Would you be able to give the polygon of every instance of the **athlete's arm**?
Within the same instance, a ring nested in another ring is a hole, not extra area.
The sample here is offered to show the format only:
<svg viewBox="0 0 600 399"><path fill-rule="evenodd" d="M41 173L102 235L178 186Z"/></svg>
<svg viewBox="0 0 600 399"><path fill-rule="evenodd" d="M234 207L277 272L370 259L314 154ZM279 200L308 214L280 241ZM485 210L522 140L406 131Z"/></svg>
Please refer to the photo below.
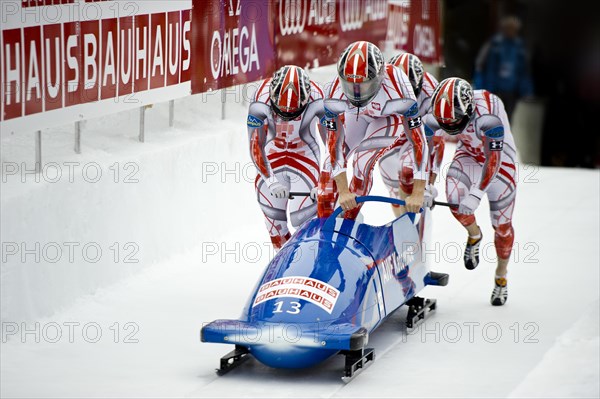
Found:
<svg viewBox="0 0 600 399"><path fill-rule="evenodd" d="M428 125L424 125L428 143L429 155L429 166L430 170L429 179L429 184L434 184L439 173L443 159L445 147L445 143L443 135L443 130L439 129L434 132Z"/></svg>
<svg viewBox="0 0 600 399"><path fill-rule="evenodd" d="M344 100L330 99L324 100L324 114L319 122L326 131L326 142L327 150L331 164L332 176L334 178L338 175L346 172L347 162L344 151L345 135L345 131L343 122L344 114L347 105Z"/></svg>
<svg viewBox="0 0 600 399"><path fill-rule="evenodd" d="M251 158L259 173L269 186L278 181L273 173L269 160L265 153L265 149L267 134L269 128L268 123L268 116L269 108L267 104L255 102L250 105L247 120L247 124Z"/></svg>
<svg viewBox="0 0 600 399"><path fill-rule="evenodd" d="M479 121L479 125L482 132L483 149L485 156L485 160L480 178L473 187L480 191L476 192L480 194L486 191L489 186L498 173L501 162L501 156L503 148L504 134L504 127L502 121L497 117L493 115L483 115Z"/></svg>

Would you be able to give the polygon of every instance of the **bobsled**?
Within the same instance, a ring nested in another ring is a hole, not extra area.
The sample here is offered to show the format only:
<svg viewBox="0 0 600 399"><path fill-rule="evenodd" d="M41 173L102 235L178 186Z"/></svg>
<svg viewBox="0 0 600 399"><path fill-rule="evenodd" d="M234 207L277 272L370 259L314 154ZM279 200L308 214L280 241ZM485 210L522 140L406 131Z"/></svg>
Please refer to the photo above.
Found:
<svg viewBox="0 0 600 399"><path fill-rule="evenodd" d="M406 324L409 329L437 307L435 300L415 296L427 285L447 285L449 275L430 271L424 261L421 251L429 210L421 210L420 214L407 213L383 226L373 226L357 221L338 217L342 211L339 206L329 218L315 218L304 223L268 264L251 295L239 320L215 320L201 328L201 341L206 342L232 344L235 348L222 358L217 372L221 375L236 367L252 356L265 365L276 368L304 368L313 366L338 353L345 355L345 366L342 378L346 383L375 359L374 349L367 347L370 334L394 312L404 305L409 307ZM385 197L368 196L356 198L357 202L375 201L405 205L403 201Z"/></svg>

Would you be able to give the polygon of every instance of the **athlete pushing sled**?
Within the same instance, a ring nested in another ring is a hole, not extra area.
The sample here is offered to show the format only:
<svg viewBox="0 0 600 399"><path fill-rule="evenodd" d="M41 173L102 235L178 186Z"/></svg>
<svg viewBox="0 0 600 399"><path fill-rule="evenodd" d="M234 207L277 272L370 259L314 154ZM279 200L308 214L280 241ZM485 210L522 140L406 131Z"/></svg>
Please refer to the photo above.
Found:
<svg viewBox="0 0 600 399"><path fill-rule="evenodd" d="M410 142L406 138L397 140L393 148L380 158L379 164L381 176L392 198L405 199L412 194L413 184L414 152ZM431 74L425 71L421 60L413 54L404 52L391 58L389 63L401 69L408 77L417 100L420 118L424 118L430 110L431 98L438 83L437 79ZM429 152L429 181L426 187L424 201L424 206L431 207L438 194L434 184L440 169L444 151L443 130L435 132L425 126L425 131L427 139ZM391 205L396 216L402 215L405 210L403 206Z"/></svg>
<svg viewBox="0 0 600 399"><path fill-rule="evenodd" d="M507 268L514 240L514 230L512 224L512 214L515 206L516 190L516 148L504 106L499 97L485 90L473 90L469 83L459 78L448 78L440 83L433 94L431 113L424 119L429 129L436 130L440 129L451 135L456 135L459 141L457 149L449 169L446 184L447 201L460 205L451 212L469 233L464 255L465 267L471 270L476 268L479 262L479 248L482 238L482 233L476 221L474 213L484 196L487 195L490 207L490 216L495 233L494 240L498 261L495 276L495 284L490 300L493 306L503 306L508 297L507 282Z"/></svg>
<svg viewBox="0 0 600 399"><path fill-rule="evenodd" d="M264 215L266 226L275 249L279 250L291 236L289 229L286 211L288 206L292 225L296 227L317 214L316 189L320 168L320 151L317 136L318 120L324 116L323 103L323 92L317 83L310 80L307 73L299 66L287 65L276 71L273 77L262 81L249 106L247 122L251 156L258 172L255 182L255 188L259 205ZM311 198L304 196L289 197L290 192L300 192L311 193Z"/></svg>
<svg viewBox="0 0 600 399"><path fill-rule="evenodd" d="M386 63L380 50L372 43L360 41L348 46L341 55L337 65L338 76L334 81L325 102L325 117L320 121L327 130L327 144L328 156L324 163L319 184L319 217L330 215L338 198L346 218L354 219L360 210L355 200L356 195L367 195L372 187L372 171L377 162L399 139L409 143L414 155L413 172L415 181L412 194L406 198L406 211L417 213L423 204L425 186L427 179L427 159L428 149L415 94L408 78L400 69ZM349 185L346 175L347 159L354 154L352 179Z"/></svg>

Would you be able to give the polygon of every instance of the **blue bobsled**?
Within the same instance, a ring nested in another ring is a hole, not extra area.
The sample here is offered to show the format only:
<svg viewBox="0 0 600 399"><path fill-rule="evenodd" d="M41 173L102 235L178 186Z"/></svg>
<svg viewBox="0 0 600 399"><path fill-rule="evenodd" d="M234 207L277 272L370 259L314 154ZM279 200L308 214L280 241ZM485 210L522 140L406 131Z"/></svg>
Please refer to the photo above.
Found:
<svg viewBox="0 0 600 399"><path fill-rule="evenodd" d="M390 315L405 303L409 306L408 327L435 308L436 302L414 296L427 285L446 285L448 278L446 274L431 272L422 260L421 247L428 210L423 211L415 224L416 215L408 213L383 226L376 227L355 221L336 217L342 212L340 207L328 218L317 218L306 222L274 257L260 279L239 320L215 320L201 329L202 342L235 344L235 349L221 359L219 374L223 374L244 361L251 355L267 366L278 368L297 368L310 367L340 352L346 356L346 366L343 379L347 381L374 359L374 351L366 347L369 335ZM373 201L404 204L401 200L382 197L357 197L357 202Z"/></svg>

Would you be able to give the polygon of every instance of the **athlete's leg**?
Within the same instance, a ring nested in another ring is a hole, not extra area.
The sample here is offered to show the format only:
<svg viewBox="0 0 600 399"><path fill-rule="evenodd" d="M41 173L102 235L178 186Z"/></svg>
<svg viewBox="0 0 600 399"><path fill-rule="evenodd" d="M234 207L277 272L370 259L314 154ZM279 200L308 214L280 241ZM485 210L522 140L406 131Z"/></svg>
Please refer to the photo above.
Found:
<svg viewBox="0 0 600 399"><path fill-rule="evenodd" d="M467 154L458 152L451 164L446 181L446 192L448 202L455 204L460 204L464 197L468 195L472 185L475 180L481 173L482 166L473 158ZM458 213L458 208L451 208L452 215L467 229L468 235L464 256L465 267L470 270L476 268L479 262L479 248L482 238L481 231L476 221L475 215L466 215Z"/></svg>
<svg viewBox="0 0 600 399"><path fill-rule="evenodd" d="M318 185L319 171L318 159L313 158L309 153L291 153L286 157L290 166L287 175L290 185L290 192L296 192L309 193ZM296 227L317 215L317 203L308 196L296 196L292 199L290 199L289 204L290 219L292 226Z"/></svg>
<svg viewBox="0 0 600 399"><path fill-rule="evenodd" d="M413 181L413 168L412 170L413 161L412 150L408 141L403 146L398 145L401 141L397 141L395 145L380 158L379 165L382 178L389 192L391 197L404 200L412 193ZM393 213L398 217L405 213L405 208L400 205L392 204Z"/></svg>
<svg viewBox="0 0 600 399"><path fill-rule="evenodd" d="M331 165L329 157L327 157L324 162L323 169L320 174L318 185L318 217L329 217L333 212L339 195L335 181L331 176Z"/></svg>
<svg viewBox="0 0 600 399"><path fill-rule="evenodd" d="M477 178L477 174L481 172L481 167L475 159L468 155L459 153L455 157L452 162L448 171L446 182L446 194L448 202L454 204L460 204L464 197L468 195L474 180ZM475 215L466 215L458 213L458 208L451 208L452 215L468 230L470 236L477 236L480 232L477 225Z"/></svg>
<svg viewBox="0 0 600 399"><path fill-rule="evenodd" d="M490 206L490 213L491 221L495 231L494 242L498 259L498 263L496 271L496 276L506 276L509 259L511 254L514 241L514 230L512 224L512 215L515 207L516 191L516 169L515 165L507 162L502 162L500 169L496 177L491 183L487 191L487 194Z"/></svg>
<svg viewBox="0 0 600 399"><path fill-rule="evenodd" d="M399 132L402 127L399 117L393 116L375 119L368 126L364 138L355 150L355 154L353 162L353 177L350 184L350 191L354 193L358 196L363 196L368 195L373 185L372 174L375 165L378 161L395 143ZM354 219L360 211L360 203L358 207L346 213L344 217Z"/></svg>
<svg viewBox="0 0 600 399"><path fill-rule="evenodd" d="M497 255L497 266L495 274L495 283L490 300L491 304L495 306L500 306L506 303L508 296L507 269L514 241L514 230L512 224L512 214L514 209L516 196L516 168L513 162L506 160L510 157L504 157L498 173L488 189L487 194L489 200L491 221L495 231L494 242Z"/></svg>

